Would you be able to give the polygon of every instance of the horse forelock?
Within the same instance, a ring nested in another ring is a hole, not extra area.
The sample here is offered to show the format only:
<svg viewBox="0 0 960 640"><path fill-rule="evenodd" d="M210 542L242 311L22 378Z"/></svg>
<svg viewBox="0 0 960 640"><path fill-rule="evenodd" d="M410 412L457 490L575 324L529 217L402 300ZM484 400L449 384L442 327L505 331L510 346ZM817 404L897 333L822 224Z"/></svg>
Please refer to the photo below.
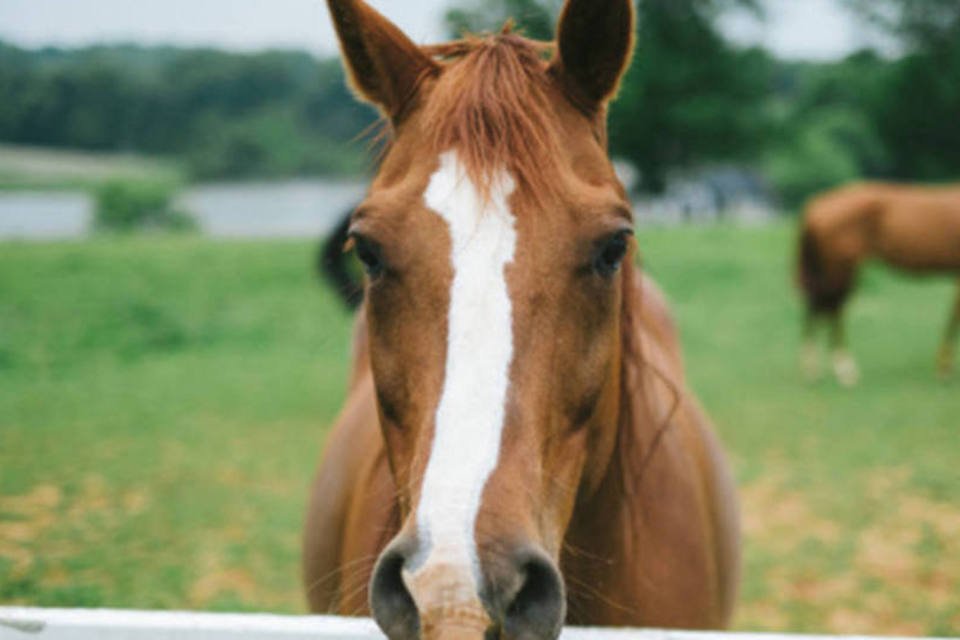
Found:
<svg viewBox="0 0 960 640"><path fill-rule="evenodd" d="M543 54L550 46L505 31L499 34L484 36L472 36L456 42L427 49L432 55L444 59L443 70L422 106L427 131L426 142L438 154L454 150L482 198L489 198L497 177L505 169L517 183L519 192L538 200L556 189L551 169L555 169L562 147L559 134L559 121L551 97L551 81Z"/></svg>

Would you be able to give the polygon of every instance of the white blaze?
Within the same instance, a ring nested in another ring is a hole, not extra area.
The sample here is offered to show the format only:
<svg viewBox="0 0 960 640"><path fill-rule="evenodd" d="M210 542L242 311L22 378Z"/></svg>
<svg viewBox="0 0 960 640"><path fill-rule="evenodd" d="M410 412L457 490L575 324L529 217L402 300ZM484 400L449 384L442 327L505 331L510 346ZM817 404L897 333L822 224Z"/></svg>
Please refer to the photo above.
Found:
<svg viewBox="0 0 960 640"><path fill-rule="evenodd" d="M452 242L451 260L454 274L450 293L445 378L435 418L435 431L416 515L421 550L403 576L416 599L418 578L439 569L454 590L476 583L479 575L474 529L484 487L498 460L513 349L511 304L504 269L513 260L516 241L515 221L506 201L515 187L512 178L504 171L495 177L489 198L483 200L454 151L441 155L439 168L432 176L424 197L426 204L447 222ZM453 597L476 597L475 590Z"/></svg>

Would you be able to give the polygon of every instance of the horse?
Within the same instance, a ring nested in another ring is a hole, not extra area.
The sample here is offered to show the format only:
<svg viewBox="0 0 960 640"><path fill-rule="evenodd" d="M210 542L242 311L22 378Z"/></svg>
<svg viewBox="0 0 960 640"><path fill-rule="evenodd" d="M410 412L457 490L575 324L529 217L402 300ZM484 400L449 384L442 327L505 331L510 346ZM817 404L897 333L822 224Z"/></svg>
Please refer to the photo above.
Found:
<svg viewBox="0 0 960 640"><path fill-rule="evenodd" d="M364 299L355 324L353 361L345 404L329 436L310 494L303 537L303 584L311 611L372 617L391 640L554 639L564 624L715 628L729 624L737 595L739 576L739 516L735 487L717 435L686 384L677 332L662 292L633 265L636 248L630 203L607 155L606 112L632 54L635 18L631 0L568 0L561 11L555 45L531 41L510 29L422 48L362 0L328 0L351 84L358 95L382 110L390 138L366 197L351 216L348 244L364 268Z"/></svg>
<svg viewBox="0 0 960 640"><path fill-rule="evenodd" d="M947 274L960 277L960 186L926 187L879 183L856 183L823 194L808 202L800 229L798 257L798 279L806 304L802 362L805 373L811 380L819 377L820 355L816 345L816 328L823 319L829 323L834 375L845 386L855 385L859 378L859 369L846 344L843 311L855 286L859 269L864 262L873 259L912 274ZM960 332L960 281L959 277L957 296L951 310L937 360L937 368L942 376L948 376L954 367L956 343Z"/></svg>

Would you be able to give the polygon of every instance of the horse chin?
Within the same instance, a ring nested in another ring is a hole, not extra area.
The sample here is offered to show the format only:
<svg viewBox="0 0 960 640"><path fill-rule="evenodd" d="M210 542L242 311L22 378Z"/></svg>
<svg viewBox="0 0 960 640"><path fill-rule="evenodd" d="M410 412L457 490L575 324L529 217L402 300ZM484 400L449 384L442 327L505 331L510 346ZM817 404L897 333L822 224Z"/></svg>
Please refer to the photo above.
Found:
<svg viewBox="0 0 960 640"><path fill-rule="evenodd" d="M499 638L499 634L490 634L491 627L487 616L479 612L469 611L437 611L421 615L421 640L483 640L491 638Z"/></svg>

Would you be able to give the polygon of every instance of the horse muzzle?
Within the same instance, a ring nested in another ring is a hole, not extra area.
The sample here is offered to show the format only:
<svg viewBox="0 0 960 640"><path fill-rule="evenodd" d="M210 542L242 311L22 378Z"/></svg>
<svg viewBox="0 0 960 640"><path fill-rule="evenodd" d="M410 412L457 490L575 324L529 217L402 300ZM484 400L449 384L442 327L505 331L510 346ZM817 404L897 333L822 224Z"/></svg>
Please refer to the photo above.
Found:
<svg viewBox="0 0 960 640"><path fill-rule="evenodd" d="M562 578L556 565L542 549L534 545L522 545L504 554L497 554L481 560L481 579L476 579L474 568L468 565L435 562L416 566L414 538L401 534L387 548L378 560L370 583L370 604L375 620L390 640L553 640L558 637L565 617L566 598Z"/></svg>

